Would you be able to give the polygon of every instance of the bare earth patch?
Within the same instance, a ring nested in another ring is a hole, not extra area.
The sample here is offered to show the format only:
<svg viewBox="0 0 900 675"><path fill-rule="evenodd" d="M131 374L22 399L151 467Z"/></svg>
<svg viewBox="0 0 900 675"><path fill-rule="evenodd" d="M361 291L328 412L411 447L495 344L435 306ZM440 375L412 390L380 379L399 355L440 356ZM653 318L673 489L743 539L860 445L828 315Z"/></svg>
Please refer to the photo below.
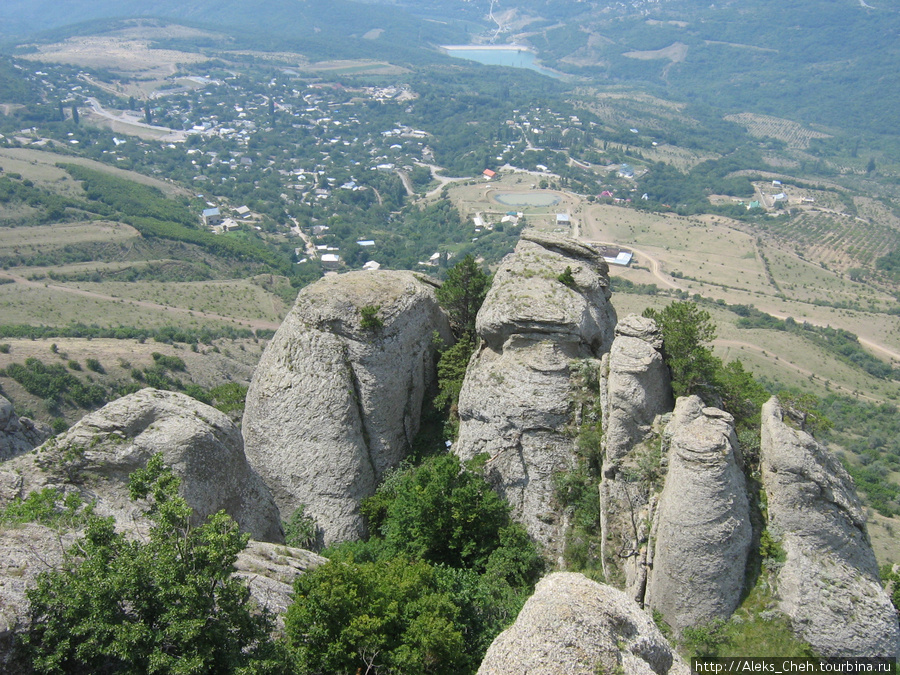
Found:
<svg viewBox="0 0 900 675"><path fill-rule="evenodd" d="M680 42L676 42L669 46L658 50L640 51L632 51L622 54L627 57L642 60L666 59L674 63L683 62L688 54L688 46Z"/></svg>

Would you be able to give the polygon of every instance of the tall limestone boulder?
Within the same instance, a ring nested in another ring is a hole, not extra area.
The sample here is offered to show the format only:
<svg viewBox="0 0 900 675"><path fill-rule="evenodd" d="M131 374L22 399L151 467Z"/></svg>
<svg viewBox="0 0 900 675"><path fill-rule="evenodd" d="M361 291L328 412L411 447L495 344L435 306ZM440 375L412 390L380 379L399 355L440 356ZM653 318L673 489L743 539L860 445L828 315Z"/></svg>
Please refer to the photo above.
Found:
<svg viewBox="0 0 900 675"><path fill-rule="evenodd" d="M129 475L156 453L161 453L164 461L182 480L181 493L199 520L222 509L232 516L241 528L257 540L283 542L280 519L271 493L245 459L240 432L225 414L184 394L147 388L114 401L86 416L65 433L47 442L32 452L0 464L0 499L8 500L47 487L54 487L64 492L78 491L87 499L98 499L97 514L115 516L119 523L129 525L139 514L139 507L129 499L127 484Z"/></svg>
<svg viewBox="0 0 900 675"><path fill-rule="evenodd" d="M411 272L379 271L331 275L301 290L295 304L262 355L248 391L242 428L248 459L270 487L285 519L302 505L316 519L325 543L361 538L366 532L359 508L361 500L373 494L385 471L396 466L407 454L417 432L424 393L434 377L433 333L437 332L446 343L452 340L447 319L436 301L433 282ZM363 320L363 310L371 312L377 307L376 316Z"/></svg>
<svg viewBox="0 0 900 675"><path fill-rule="evenodd" d="M604 466L613 466L637 444L648 437L656 416L673 410L674 404L669 373L662 355L662 335L654 320L636 315L630 315L619 321L615 328L615 338L609 353L603 357L603 376L601 380L601 401L604 436Z"/></svg>
<svg viewBox="0 0 900 675"><path fill-rule="evenodd" d="M51 430L47 425L22 417L18 417L11 402L0 394L0 461L28 452L42 443L51 435Z"/></svg>
<svg viewBox="0 0 900 675"><path fill-rule="evenodd" d="M810 435L789 423L791 417L774 396L763 406L761 436L761 475L767 498L769 532L784 548L786 560L778 573L777 588L781 608L790 618L793 631L824 656L897 656L900 652L900 636L896 612L880 583L877 563L867 534L865 513L855 492L852 480L839 461Z"/></svg>
<svg viewBox="0 0 900 675"><path fill-rule="evenodd" d="M565 428L571 420L570 394L573 360L598 358L609 349L616 319L610 298L608 268L600 253L591 246L563 238L525 232L515 250L501 262L475 324L481 342L468 367L459 400L460 432L454 451L463 461L487 452L486 475L497 490L511 503L514 517L523 523L531 535L552 553L560 553L566 522L555 510L553 476L572 467L573 443Z"/></svg>
<svg viewBox="0 0 900 675"><path fill-rule="evenodd" d="M600 381L600 400L602 415L603 478L600 487L601 515L601 556L606 580L618 582L634 600L642 603L646 578L650 514L656 490L656 481L645 475L647 471L659 471L658 430L653 428L658 416L671 412L674 406L669 373L662 356L662 335L654 320L631 314L616 324L615 337L609 353L603 356Z"/></svg>
<svg viewBox="0 0 900 675"><path fill-rule="evenodd" d="M525 604L513 625L501 633L490 646L478 671L478 675L520 675L524 673L539 673L543 675L593 675L598 672L631 675L687 675L691 671L662 635L650 617L635 603L622 592L573 573L555 573L546 577L538 583L534 594Z"/></svg>
<svg viewBox="0 0 900 675"><path fill-rule="evenodd" d="M660 612L677 633L685 627L707 623L717 618L728 618L739 604L752 537L752 530L744 476L739 464L738 446L731 415L718 409L706 407L698 396L680 397L665 432L665 440L668 447L668 471L658 507L653 537L655 548L645 601L647 606Z"/></svg>

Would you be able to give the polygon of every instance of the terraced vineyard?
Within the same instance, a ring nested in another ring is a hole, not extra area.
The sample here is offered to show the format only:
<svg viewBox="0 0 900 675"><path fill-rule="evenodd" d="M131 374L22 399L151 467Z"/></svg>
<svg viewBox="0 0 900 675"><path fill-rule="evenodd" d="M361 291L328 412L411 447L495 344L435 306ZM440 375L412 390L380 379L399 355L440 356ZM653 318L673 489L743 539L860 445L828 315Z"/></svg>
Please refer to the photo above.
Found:
<svg viewBox="0 0 900 675"><path fill-rule="evenodd" d="M734 122L747 128L752 136L773 138L784 141L790 148L799 149L808 149L812 139L821 138L830 138L829 134L813 130L793 121L769 116L750 113L742 113L725 116L726 120Z"/></svg>
<svg viewBox="0 0 900 675"><path fill-rule="evenodd" d="M792 242L805 257L833 266L842 271L851 267L869 265L877 258L900 247L900 232L888 226L847 215L818 212L807 212L789 219L774 219L763 224L762 228L766 235L776 237L785 242Z"/></svg>

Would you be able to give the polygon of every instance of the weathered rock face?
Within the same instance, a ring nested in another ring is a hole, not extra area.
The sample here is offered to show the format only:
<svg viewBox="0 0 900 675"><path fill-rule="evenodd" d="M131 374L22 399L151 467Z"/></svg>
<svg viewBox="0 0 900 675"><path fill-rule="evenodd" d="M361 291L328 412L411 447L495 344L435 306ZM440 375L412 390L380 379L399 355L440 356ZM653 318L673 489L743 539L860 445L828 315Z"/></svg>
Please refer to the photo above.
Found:
<svg viewBox="0 0 900 675"><path fill-rule="evenodd" d="M397 465L406 455L418 428L423 396L434 374L432 336L437 331L446 342L452 340L446 316L438 306L431 283L409 272L354 272L325 278L303 289L289 314L263 354L248 392L242 428L248 459L270 487L285 519L301 505L316 519L326 543L363 537L364 524L358 510L361 499L372 495L385 471ZM361 308L377 307L382 327L363 327Z"/></svg>
<svg viewBox="0 0 900 675"><path fill-rule="evenodd" d="M240 433L226 415L184 394L147 388L112 402L85 417L65 433L49 441L33 452L10 460L2 465L1 491L8 498L23 495L49 485L65 491L78 490L88 499L99 498L97 513L115 516L119 522L127 523L138 514L138 507L129 499L127 485L129 474L145 465L152 454L161 453L164 461L182 480L181 493L200 520L223 509L253 538L268 541L283 541L283 535L277 509L268 488L250 467L244 455Z"/></svg>
<svg viewBox="0 0 900 675"><path fill-rule="evenodd" d="M745 481L740 465L732 416L715 408L704 407L699 396L680 397L664 435L668 448L668 473L659 502L653 539L655 550L645 603L660 612L676 632L688 626L703 624L717 618L728 618L739 604L752 535Z"/></svg>
<svg viewBox="0 0 900 675"><path fill-rule="evenodd" d="M601 404L603 413L604 447L604 466L612 466L636 445L648 437L654 420L657 415L672 411L674 404L669 373L662 356L662 336L654 320L636 315L630 315L619 321L615 328L615 337L608 355L604 355L603 376L601 383Z"/></svg>
<svg viewBox="0 0 900 675"><path fill-rule="evenodd" d="M608 267L597 249L563 238L525 233L512 254L503 260L477 318L477 331L483 342L469 365L459 400L460 434L453 451L464 460L485 452L491 456L486 466L487 478L512 505L513 515L525 525L531 535L552 553L559 553L566 523L553 509L553 474L571 468L573 457L572 439L564 433L571 416L569 407L571 366L573 359L596 359L609 348L616 319L614 310L609 303ZM557 278L569 267L575 282L568 287Z"/></svg>
<svg viewBox="0 0 900 675"><path fill-rule="evenodd" d="M900 652L900 636L896 612L880 584L877 563L867 534L865 514L853 487L852 480L836 458L807 433L791 427L785 421L786 414L775 397L764 405L762 412L761 472L768 503L769 532L785 548L786 560L776 578L781 609L790 617L793 630L824 656L897 656Z"/></svg>
<svg viewBox="0 0 900 675"><path fill-rule="evenodd" d="M498 636L489 648L478 671L478 675L519 675L523 673L540 673L544 675L593 675L598 672L650 675L689 674L689 668L667 642L649 616L621 591L592 581L580 574L554 573L540 581L533 596L527 601L513 625Z"/></svg>
<svg viewBox="0 0 900 675"><path fill-rule="evenodd" d="M33 421L28 418L21 418L16 415L12 403L0 394L0 461L28 452L42 443L51 435L51 430L47 425Z"/></svg>
<svg viewBox="0 0 900 675"><path fill-rule="evenodd" d="M20 652L20 636L29 624L29 602L26 595L26 590L34 585L34 580L39 573L53 567L62 566L64 550L70 546L75 538L72 534L60 536L56 530L39 525L29 524L21 527L0 527L0 669L0 671L10 675L25 675L33 672L29 664Z"/></svg>
<svg viewBox="0 0 900 675"><path fill-rule="evenodd" d="M632 599L642 603L646 578L649 529L647 525L655 496L652 483L644 473L651 468L649 463L658 463L658 439L652 427L658 416L669 412L674 408L669 372L661 354L662 337L654 320L631 314L618 322L610 352L603 357L600 382L600 398L603 434L603 479L600 486L602 542L601 552L606 580L618 580Z"/></svg>
<svg viewBox="0 0 900 675"><path fill-rule="evenodd" d="M280 630L284 628L284 615L293 601L293 582L303 573L325 563L327 559L307 550L251 540L248 545L237 557L234 576L244 581L258 606L270 612L275 618L276 628Z"/></svg>

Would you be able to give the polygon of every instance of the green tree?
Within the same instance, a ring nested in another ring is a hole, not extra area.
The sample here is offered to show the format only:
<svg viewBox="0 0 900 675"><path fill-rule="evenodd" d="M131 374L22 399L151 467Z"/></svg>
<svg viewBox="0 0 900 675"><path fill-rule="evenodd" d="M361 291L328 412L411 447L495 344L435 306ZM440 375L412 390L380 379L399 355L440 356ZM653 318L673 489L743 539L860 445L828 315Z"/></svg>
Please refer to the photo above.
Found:
<svg viewBox="0 0 900 675"><path fill-rule="evenodd" d="M663 355L671 373L673 393L677 396L696 394L708 396L715 383L717 369L721 363L706 345L716 337L716 330L709 313L698 308L696 304L686 301L676 301L660 310L649 308L643 312L643 316L654 319L659 326L663 337Z"/></svg>
<svg viewBox="0 0 900 675"><path fill-rule="evenodd" d="M373 562L332 561L300 576L295 585L295 600L285 616L285 628L289 645L305 673L339 674L388 672L401 673L458 673L465 657L464 640L458 625L459 609L439 586L435 569L426 563L401 557Z"/></svg>
<svg viewBox="0 0 900 675"><path fill-rule="evenodd" d="M181 480L164 467L159 454L131 476L129 488L133 499L147 499L146 513L152 524L147 540L130 540L115 530L112 518L91 517L82 538L67 553L62 567L39 575L35 588L29 591L31 627L26 644L36 671L40 673L266 673L284 672L282 657L268 637L272 622L267 614L252 613L248 589L232 576L234 560L247 543L247 537L223 511L196 528L191 525L192 510L177 492Z"/></svg>
<svg viewBox="0 0 900 675"><path fill-rule="evenodd" d="M71 105L71 117L74 124L77 125L79 124L79 117L78 108L76 104Z"/></svg>
<svg viewBox="0 0 900 675"><path fill-rule="evenodd" d="M464 259L448 270L446 280L436 292L439 303L447 311L453 331L458 338L467 335L474 337L476 316L486 296L490 283L490 278L478 265L472 255L467 255Z"/></svg>
<svg viewBox="0 0 900 675"><path fill-rule="evenodd" d="M455 425L458 421L458 414L457 407L462 386L469 361L474 350L474 337L467 335L462 337L452 346L442 351L437 366L439 392L435 399L434 404L437 409L449 411L450 418L449 423ZM450 435L455 436L455 427Z"/></svg>

